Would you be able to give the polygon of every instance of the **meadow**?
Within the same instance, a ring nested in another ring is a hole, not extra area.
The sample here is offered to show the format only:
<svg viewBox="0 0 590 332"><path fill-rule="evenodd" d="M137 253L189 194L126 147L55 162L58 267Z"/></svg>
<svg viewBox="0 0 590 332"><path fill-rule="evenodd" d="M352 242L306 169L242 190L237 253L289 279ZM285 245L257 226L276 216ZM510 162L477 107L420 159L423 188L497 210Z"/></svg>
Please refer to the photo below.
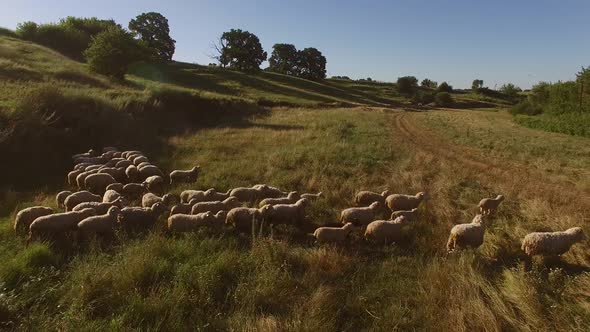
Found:
<svg viewBox="0 0 590 332"><path fill-rule="evenodd" d="M62 189L67 167L55 168L56 177L37 176L31 188L20 188L16 182L1 192L0 216L0 326L10 330L94 330L365 331L422 330L451 331L587 331L590 327L590 252L587 243L577 244L559 260L534 259L532 269L526 270L519 242L526 233L581 226L590 234L589 139L525 128L514 123L509 113L493 104L491 109L434 109L417 111L388 84L333 80L317 83L270 73L253 76L213 68L180 64L163 68L136 68L127 83L115 82L88 72L84 66L32 44L0 37L4 53L20 54L22 61L5 55L0 73L4 79L16 71L40 74L40 79L22 79L23 73L2 81L1 110L9 122L18 111L19 95L49 84L58 85L63 96L87 96L104 102L100 106L120 113L165 97L154 93L164 90L192 96L179 105L212 105L253 111L227 114L209 122L198 119L186 126L160 132L157 140L145 142L148 155L165 170L201 165L202 172L195 187L221 190L264 182L288 191L323 192L325 196L309 207L304 227L279 226L270 235L254 238L228 228L202 231L184 236L172 236L163 231L164 219L151 233L133 238L120 233L113 244L94 243L62 249L43 242L25 246L25 239L15 235L11 224L18 209L39 204L55 207L54 194ZM429 198L420 208L417 222L408 227L404 242L385 246L369 244L356 231L344 245L317 245L307 236L316 226L337 223L340 210L353 205L354 194L360 190L386 190L403 193L428 192ZM478 200L500 194L506 196L480 248L447 254L445 244L452 225L470 221L477 212ZM193 186L183 184L171 189L174 193ZM81 74L62 78L64 70Z"/></svg>

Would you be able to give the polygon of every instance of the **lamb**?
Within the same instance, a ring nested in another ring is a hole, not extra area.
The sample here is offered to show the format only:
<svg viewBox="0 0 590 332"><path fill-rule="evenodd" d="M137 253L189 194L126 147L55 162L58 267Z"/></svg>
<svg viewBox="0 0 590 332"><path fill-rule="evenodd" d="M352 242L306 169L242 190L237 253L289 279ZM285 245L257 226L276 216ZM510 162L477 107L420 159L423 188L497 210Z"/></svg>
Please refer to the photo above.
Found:
<svg viewBox="0 0 590 332"><path fill-rule="evenodd" d="M193 169L187 170L175 170L169 173L170 180L170 184L172 185L180 183L191 183L196 181L199 174L200 168L201 167L197 165L192 168Z"/></svg>
<svg viewBox="0 0 590 332"><path fill-rule="evenodd" d="M262 200L259 204L260 208L266 205L287 204L292 204L294 203L301 198L297 191L293 191L288 194L287 197L277 198L267 198Z"/></svg>
<svg viewBox="0 0 590 332"><path fill-rule="evenodd" d="M152 165L149 165L138 169L140 177L143 179L145 179L152 176L159 176L163 178L164 177L164 173L156 166Z"/></svg>
<svg viewBox="0 0 590 332"><path fill-rule="evenodd" d="M447 250L450 252L460 248L464 248L468 247L477 248L483 244L485 229L485 218L483 214L479 214L474 217L471 223L459 224L454 226L451 230L449 238L447 242Z"/></svg>
<svg viewBox="0 0 590 332"><path fill-rule="evenodd" d="M33 221L39 217L47 215L54 213L53 209L49 207L39 206L34 206L32 207L26 208L18 212L15 218L14 223L14 229L17 234L22 234L28 231L30 225Z"/></svg>
<svg viewBox="0 0 590 332"><path fill-rule="evenodd" d="M132 165L131 165L126 168L125 173L129 182L134 182L138 180L139 180L139 175L140 177L139 171L136 166Z"/></svg>
<svg viewBox="0 0 590 332"><path fill-rule="evenodd" d="M157 202L151 208L131 207L126 207L121 209L119 218L118 219L119 224L124 230L129 231L145 230L153 227L159 217L166 209L162 202Z"/></svg>
<svg viewBox="0 0 590 332"><path fill-rule="evenodd" d="M78 211L73 211L42 216L35 219L31 224L29 228L29 237L28 242L35 240L39 240L48 237L65 233L69 231L75 231L79 222L95 213L94 209L89 208Z"/></svg>
<svg viewBox="0 0 590 332"><path fill-rule="evenodd" d="M182 203L187 203L192 200L196 201L201 202L206 200L205 197L206 196L208 191L213 190L215 189L211 188L206 191L196 190L185 190L181 193L180 197Z"/></svg>
<svg viewBox="0 0 590 332"><path fill-rule="evenodd" d="M375 192L367 191L361 191L356 194L354 201L357 206L368 206L374 202L380 202L382 205L385 204L385 199L391 194L389 190L385 190L380 194Z"/></svg>
<svg viewBox="0 0 590 332"><path fill-rule="evenodd" d="M483 214L490 214L495 213L500 203L504 200L504 196L503 195L499 195L495 198L485 198L480 201L479 205L480 213Z"/></svg>
<svg viewBox="0 0 590 332"><path fill-rule="evenodd" d="M105 214L108 210L110 208L114 206L119 207L117 208L122 208L124 204L123 199L124 198L120 198L112 202L83 202L75 206L71 211L80 211L87 208L91 208L94 209L96 215Z"/></svg>
<svg viewBox="0 0 590 332"><path fill-rule="evenodd" d="M224 210L220 210L222 211L218 211L214 216L213 226L214 225L222 225L225 223L227 215L227 212Z"/></svg>
<svg viewBox="0 0 590 332"><path fill-rule="evenodd" d="M368 207L360 207L350 208L346 209L341 212L340 220L342 224L351 223L357 226L362 226L367 225L374 220L375 216L379 210L383 206L378 202L374 202Z"/></svg>
<svg viewBox="0 0 590 332"><path fill-rule="evenodd" d="M86 167L81 167L79 168L69 172L67 176L67 181L70 186L78 185L77 184L76 179L78 175L86 171Z"/></svg>
<svg viewBox="0 0 590 332"><path fill-rule="evenodd" d="M201 227L205 226L209 226L213 224L216 220L212 212L205 212L192 215L182 214L176 214L169 217L167 222L168 230L172 232L184 232L195 231Z"/></svg>
<svg viewBox="0 0 590 332"><path fill-rule="evenodd" d="M123 197L120 193L112 189L108 189L103 196L102 201L103 202L112 202Z"/></svg>
<svg viewBox="0 0 590 332"><path fill-rule="evenodd" d="M86 189L94 193L104 193L107 186L113 183L118 182L110 174L104 173L97 173L87 176L84 182Z"/></svg>
<svg viewBox="0 0 590 332"><path fill-rule="evenodd" d="M418 208L413 208L415 209L409 210L410 211L404 210L394 211L391 215L390 220L394 220L399 217L402 216L407 220L405 221L411 222L415 221L417 218L418 213L417 212Z"/></svg>
<svg viewBox="0 0 590 332"><path fill-rule="evenodd" d="M530 257L537 255L548 256L559 256L567 252L573 244L587 239L581 227L573 227L564 231L552 232L535 232L527 234L523 239L521 249Z"/></svg>
<svg viewBox="0 0 590 332"><path fill-rule="evenodd" d="M76 178L76 185L77 185L79 189L85 189L85 179L89 176L98 172L98 170L96 169L87 170L89 169L87 167L86 170L78 175Z"/></svg>
<svg viewBox="0 0 590 332"><path fill-rule="evenodd" d="M225 193L218 192L213 188L211 188L204 192L206 193L205 194L204 201L221 201L226 199L230 197L231 189L229 190Z"/></svg>
<svg viewBox="0 0 590 332"><path fill-rule="evenodd" d="M389 208L393 211L406 210L411 210L418 207L425 197L425 192L420 192L413 196L411 195L396 194L390 195L386 198L386 203Z"/></svg>
<svg viewBox="0 0 590 332"><path fill-rule="evenodd" d="M309 193L305 193L300 195L300 198L305 198L309 200L318 199L323 196L323 192L319 192L315 194Z"/></svg>
<svg viewBox="0 0 590 332"><path fill-rule="evenodd" d="M133 159L133 164L137 166L138 165L143 162L149 162L148 158L144 156L139 156Z"/></svg>
<svg viewBox="0 0 590 332"><path fill-rule="evenodd" d="M145 208L153 206L154 204L158 202L162 202L165 206L170 206L174 201L178 201L178 198L173 194L168 193L160 197L152 193L147 193L143 195L142 200L142 207L146 207Z"/></svg>
<svg viewBox="0 0 590 332"><path fill-rule="evenodd" d="M113 206L108 209L107 213L88 217L80 221L77 225L78 230L83 237L87 237L93 235L113 235L115 227L120 211L119 207Z"/></svg>
<svg viewBox="0 0 590 332"><path fill-rule="evenodd" d="M119 161L115 164L116 169L117 168L124 168L126 169L130 166L134 164L130 161L126 159L123 159Z"/></svg>
<svg viewBox="0 0 590 332"><path fill-rule="evenodd" d="M261 219L265 218L268 214L270 206L266 206L260 209L252 208L240 207L232 209L227 213L226 224L232 225L236 228L241 231L247 231L251 230L252 226L252 221L256 219Z"/></svg>
<svg viewBox="0 0 590 332"><path fill-rule="evenodd" d="M64 202L65 207L66 211L70 211L77 205L83 202L102 202L102 197L98 195L95 195L88 191L79 191L73 193L66 198Z"/></svg>
<svg viewBox="0 0 590 332"><path fill-rule="evenodd" d="M282 191L279 189L275 187L269 186L265 184L257 184L252 187L252 188L257 190L258 191L256 195L257 198L261 199L270 198L274 198L283 197L287 195L287 193Z"/></svg>
<svg viewBox="0 0 590 332"><path fill-rule="evenodd" d="M242 204L234 197L229 197L223 201L201 202L194 204L191 210L191 214L196 214L205 212L210 211L208 212L216 213L222 210L230 210L238 207Z"/></svg>
<svg viewBox="0 0 590 332"><path fill-rule="evenodd" d="M403 237L403 228L406 224L405 217L401 216L393 220L377 220L372 222L368 224L364 234L366 240L385 244L393 242L399 242Z"/></svg>
<svg viewBox="0 0 590 332"><path fill-rule="evenodd" d="M259 189L242 187L231 189L230 196L236 197L240 202L252 202L256 200L257 196L260 191Z"/></svg>
<svg viewBox="0 0 590 332"><path fill-rule="evenodd" d="M113 190L119 193L123 193L123 191L124 185L121 183L113 183L106 187L106 191Z"/></svg>
<svg viewBox="0 0 590 332"><path fill-rule="evenodd" d="M143 196L147 189L147 185L144 183L138 184L140 183L129 183L125 185L124 185L122 190L121 193L126 197L130 199L135 199Z"/></svg>
<svg viewBox="0 0 590 332"><path fill-rule="evenodd" d="M157 175L153 175L146 178L144 182L148 191L158 193L162 193L164 190L164 181L163 177Z"/></svg>
<svg viewBox="0 0 590 332"><path fill-rule="evenodd" d="M56 203L59 208L65 208L65 199L73 192L69 191L60 191L56 196Z"/></svg>
<svg viewBox="0 0 590 332"><path fill-rule="evenodd" d="M347 223L341 227L319 227L314 231L313 235L318 243L325 243L329 242L338 243L343 242L351 231L354 229L354 225L351 223Z"/></svg>
<svg viewBox="0 0 590 332"><path fill-rule="evenodd" d="M304 210L308 203L307 199L299 199L296 203L292 204L279 204L270 206L269 204L265 206L268 210L268 215L272 223L279 223L296 224L303 220L304 216Z"/></svg>
<svg viewBox="0 0 590 332"><path fill-rule="evenodd" d="M191 211L194 204L188 203L180 203L176 205L175 205L171 208L170 215L179 214L191 214Z"/></svg>

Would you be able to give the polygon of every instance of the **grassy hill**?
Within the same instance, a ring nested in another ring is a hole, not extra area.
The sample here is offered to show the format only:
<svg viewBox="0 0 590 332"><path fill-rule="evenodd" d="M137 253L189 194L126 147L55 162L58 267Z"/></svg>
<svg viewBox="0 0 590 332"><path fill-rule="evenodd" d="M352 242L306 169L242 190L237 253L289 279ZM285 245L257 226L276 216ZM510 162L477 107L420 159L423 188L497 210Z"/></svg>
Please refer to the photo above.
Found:
<svg viewBox="0 0 590 332"><path fill-rule="evenodd" d="M0 327L12 330L89 330L370 331L415 330L458 331L506 330L523 331L587 331L590 326L590 251L585 243L575 245L562 259L535 259L529 272L519 242L527 232L557 230L580 225L589 235L590 160L589 139L516 127L508 114L495 108L484 110L435 110L428 112L402 111L410 101L397 95L393 84L329 80L318 83L270 73L247 75L220 69L179 63L163 66L136 66L125 82L115 82L88 72L85 66L36 45L0 36L2 125L9 127L14 149L0 152L6 159L3 164L13 189L0 192ZM257 239L226 226L174 237L164 231L165 217L147 234L139 236L116 235L114 241L53 246L45 243L25 244L25 239L15 235L11 225L17 211L31 205L55 206L54 194L65 188L64 175L72 167L69 155L95 146L112 145L141 149L165 171L200 164L203 170L196 184L170 187L175 194L190 187L226 189L266 182L288 191L323 192L325 197L311 204L301 227L281 225ZM354 194L360 190L386 190L403 193L428 192L429 198L419 209L419 219L404 230L404 240L392 245L368 244L357 229L343 246L314 245L307 234L320 225L337 225L340 210L353 205ZM477 212L478 200L501 193L507 197L488 227L482 247L447 255L445 243L454 224L469 222ZM460 105L479 105L478 96L455 94ZM266 105L290 106L269 109Z"/></svg>

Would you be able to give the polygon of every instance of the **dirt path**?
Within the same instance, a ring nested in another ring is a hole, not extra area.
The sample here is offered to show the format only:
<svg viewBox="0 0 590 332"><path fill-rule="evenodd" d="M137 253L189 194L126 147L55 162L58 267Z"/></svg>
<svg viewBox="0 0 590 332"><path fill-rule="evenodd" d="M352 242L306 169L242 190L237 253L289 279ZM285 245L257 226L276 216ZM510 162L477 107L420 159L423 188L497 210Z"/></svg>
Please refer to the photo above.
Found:
<svg viewBox="0 0 590 332"><path fill-rule="evenodd" d="M571 213L582 214L586 220L590 217L590 198L589 194L577 188L573 182L553 178L549 175L538 170L513 161L496 158L486 158L485 154L480 150L452 143L427 128L420 126L412 118L412 113L401 111L385 110L393 113L394 125L399 136L415 150L424 152L457 166L463 172L467 172L487 186L500 189L507 194L529 199L542 199L552 206L561 210L565 209Z"/></svg>

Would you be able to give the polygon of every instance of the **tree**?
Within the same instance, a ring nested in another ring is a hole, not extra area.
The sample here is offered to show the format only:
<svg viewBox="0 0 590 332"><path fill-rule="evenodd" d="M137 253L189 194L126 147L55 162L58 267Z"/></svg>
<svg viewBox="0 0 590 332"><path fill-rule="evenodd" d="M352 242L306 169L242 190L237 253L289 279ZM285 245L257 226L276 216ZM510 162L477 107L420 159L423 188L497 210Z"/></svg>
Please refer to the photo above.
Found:
<svg viewBox="0 0 590 332"><path fill-rule="evenodd" d="M414 92L414 91L418 86L418 81L416 77L412 76L405 76L403 77L399 77L397 81L397 87L399 92L402 93L410 94Z"/></svg>
<svg viewBox="0 0 590 332"><path fill-rule="evenodd" d="M170 61L175 51L175 40L170 37L170 31L168 21L161 13L151 12L147 13L143 13L130 21L129 25L129 29L133 32L143 41L157 53L157 57L165 61Z"/></svg>
<svg viewBox="0 0 590 332"><path fill-rule="evenodd" d="M453 90L452 86L450 86L447 82L443 82L438 86L437 91L438 92L446 92L451 93Z"/></svg>
<svg viewBox="0 0 590 332"><path fill-rule="evenodd" d="M121 79L123 78L130 64L144 58L148 52L148 48L133 38L132 34L118 27L112 27L95 36L90 45L84 54L91 69L99 73Z"/></svg>
<svg viewBox="0 0 590 332"><path fill-rule="evenodd" d="M449 92L438 92L435 96L435 101L436 105L443 107L448 107L452 105L453 103L453 99Z"/></svg>
<svg viewBox="0 0 590 332"><path fill-rule="evenodd" d="M232 29L222 34L219 41L219 45L214 46L218 53L217 59L223 67L229 66L230 68L242 71L258 71L262 62L266 60L267 54L262 48L262 46L257 36L247 31L243 31L240 29Z"/></svg>
<svg viewBox="0 0 590 332"><path fill-rule="evenodd" d="M290 44L275 44L273 47L273 51L269 59L269 70L275 72L281 73L289 75L297 75L298 71L298 52L294 45Z"/></svg>
<svg viewBox="0 0 590 332"><path fill-rule="evenodd" d="M483 88L483 84L484 84L483 80L475 79L472 83L472 89L476 91L477 90L481 88Z"/></svg>
<svg viewBox="0 0 590 332"><path fill-rule="evenodd" d="M324 79L326 76L326 59L318 49L314 48L306 48L298 52L298 68L299 76L303 78L310 79Z"/></svg>
<svg viewBox="0 0 590 332"><path fill-rule="evenodd" d="M438 85L438 83L429 79L425 79L421 81L421 86L427 88L436 89Z"/></svg>
<svg viewBox="0 0 590 332"><path fill-rule="evenodd" d="M522 91L520 88L511 83L507 83L507 84L502 85L499 90L501 92L511 97L515 97L519 95L517 94Z"/></svg>

